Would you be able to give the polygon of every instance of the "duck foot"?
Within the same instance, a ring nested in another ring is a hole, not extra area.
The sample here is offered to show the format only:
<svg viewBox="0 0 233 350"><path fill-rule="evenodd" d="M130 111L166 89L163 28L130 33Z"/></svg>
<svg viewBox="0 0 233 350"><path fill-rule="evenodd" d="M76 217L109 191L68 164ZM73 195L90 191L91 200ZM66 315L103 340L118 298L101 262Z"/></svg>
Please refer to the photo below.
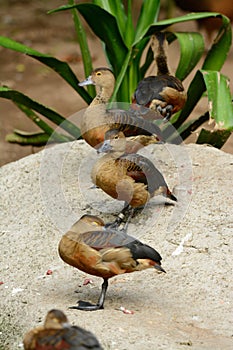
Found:
<svg viewBox="0 0 233 350"><path fill-rule="evenodd" d="M104 309L104 302L108 285L108 279L104 279L103 283L102 284L101 292L97 304L92 304L88 302L80 300L79 302L78 300L78 305L69 307L69 309L74 309L86 311L93 311L97 310Z"/></svg>
<svg viewBox="0 0 233 350"><path fill-rule="evenodd" d="M103 305L96 304L92 304L88 302L80 300L78 301L78 306L72 306L68 308L70 309L74 309L86 311L93 311L97 310L104 309Z"/></svg>
<svg viewBox="0 0 233 350"><path fill-rule="evenodd" d="M159 105L157 106L156 107L157 111L163 115L164 117L163 121L164 120L166 122L170 120L172 113L172 111L174 107L173 105L167 105L167 106L163 108Z"/></svg>

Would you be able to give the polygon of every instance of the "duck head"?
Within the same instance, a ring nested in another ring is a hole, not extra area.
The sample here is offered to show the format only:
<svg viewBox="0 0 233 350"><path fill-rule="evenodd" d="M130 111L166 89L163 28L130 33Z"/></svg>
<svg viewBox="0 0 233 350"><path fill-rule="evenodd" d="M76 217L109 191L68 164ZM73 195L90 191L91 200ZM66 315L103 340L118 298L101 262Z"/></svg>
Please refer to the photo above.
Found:
<svg viewBox="0 0 233 350"><path fill-rule="evenodd" d="M117 158L124 154L126 147L126 139L124 133L120 131L117 129L111 129L113 130L108 130L105 134L105 139L102 145L98 148L97 153L110 153L114 155Z"/></svg>
<svg viewBox="0 0 233 350"><path fill-rule="evenodd" d="M100 67L92 71L92 72L89 77L88 77L83 81L78 84L79 86L94 85L99 86L99 87L113 90L115 83L115 78L112 71L108 68L104 67Z"/></svg>

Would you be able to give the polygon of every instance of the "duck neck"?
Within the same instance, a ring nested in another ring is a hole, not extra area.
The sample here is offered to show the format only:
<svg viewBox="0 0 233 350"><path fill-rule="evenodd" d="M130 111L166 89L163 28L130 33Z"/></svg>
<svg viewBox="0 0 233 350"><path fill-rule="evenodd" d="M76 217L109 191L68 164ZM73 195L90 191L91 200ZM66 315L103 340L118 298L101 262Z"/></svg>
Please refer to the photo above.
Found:
<svg viewBox="0 0 233 350"><path fill-rule="evenodd" d="M104 156L105 160L116 160L120 158L120 157L124 155L124 151L120 150L118 151L116 151L108 153Z"/></svg>
<svg viewBox="0 0 233 350"><path fill-rule="evenodd" d="M169 75L170 73L170 71L167 62L167 54L166 56L167 43L165 37L166 36L162 33L158 33L154 39L155 41L153 46L152 47L154 58L155 62L156 60L157 70L157 75Z"/></svg>
<svg viewBox="0 0 233 350"><path fill-rule="evenodd" d="M103 104L107 104L110 99L113 93L113 88L108 86L109 87L100 87L97 92L96 96L91 103L90 106L98 105Z"/></svg>

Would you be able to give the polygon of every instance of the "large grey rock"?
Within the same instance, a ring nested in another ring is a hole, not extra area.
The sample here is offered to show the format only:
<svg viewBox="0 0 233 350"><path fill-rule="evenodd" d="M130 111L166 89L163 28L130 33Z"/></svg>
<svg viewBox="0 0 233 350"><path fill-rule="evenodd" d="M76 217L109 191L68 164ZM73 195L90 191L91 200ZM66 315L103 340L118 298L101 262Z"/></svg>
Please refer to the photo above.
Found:
<svg viewBox="0 0 233 350"><path fill-rule="evenodd" d="M158 249L163 258L163 266L168 274L157 275L154 270L119 276L111 279L104 310L95 312L85 312L74 310L68 310L68 306L74 305L78 299L95 301L99 294L101 279L92 277L94 283L83 287L83 280L87 275L63 263L58 256L57 247L61 235L84 213L92 213L100 215L106 221L112 220L122 207L122 203L113 200L98 189L91 189L90 170L97 156L83 141L58 145L0 168L0 198L1 212L0 233L1 255L1 332L0 349L22 349L22 337L27 330L40 324L49 309L59 308L66 312L69 319L74 323L90 330L95 334L106 349L122 350L181 349L233 349L232 312L233 293L232 232L233 225L232 202L233 195L232 184L233 156L210 147L194 145L182 146L151 146L142 151L163 171L170 188L174 190L179 200L176 206L164 206L162 197L152 199L141 215L133 219L129 227L129 233ZM128 315L117 310L121 306L134 310L134 315ZM45 274L49 269L54 273L50 275Z"/></svg>

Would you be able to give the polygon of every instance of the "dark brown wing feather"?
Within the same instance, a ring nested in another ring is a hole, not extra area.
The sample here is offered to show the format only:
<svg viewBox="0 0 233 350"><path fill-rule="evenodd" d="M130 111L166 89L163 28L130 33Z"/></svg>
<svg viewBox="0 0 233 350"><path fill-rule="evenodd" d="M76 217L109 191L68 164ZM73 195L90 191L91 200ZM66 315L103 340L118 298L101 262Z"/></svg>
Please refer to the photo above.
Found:
<svg viewBox="0 0 233 350"><path fill-rule="evenodd" d="M126 137L132 136L143 135L147 135L149 136L154 135L158 136L158 140L162 140L162 133L159 127L154 123L148 120L144 119L136 114L136 112L132 110L127 111L118 109L107 110L108 116L110 121L111 119L112 124L111 128L118 129L124 133ZM159 114L158 119L161 117Z"/></svg>
<svg viewBox="0 0 233 350"><path fill-rule="evenodd" d="M117 248L125 246L128 243L135 239L134 238L124 233L125 232L110 230L105 230L107 231L102 231L86 232L79 236L81 237L82 242L91 247L94 249L99 250L107 248Z"/></svg>
<svg viewBox="0 0 233 350"><path fill-rule="evenodd" d="M167 75L161 75L159 76L151 76L147 77L140 82L139 83L136 90L135 89L134 97L136 102L140 105L149 106L150 102L155 99L163 101L165 101L160 94L163 90L167 87L173 88L178 91L184 91L184 88L180 80L173 76Z"/></svg>
<svg viewBox="0 0 233 350"><path fill-rule="evenodd" d="M129 249L131 253L134 260L141 259L150 259L160 264L161 258L160 254L153 248L137 240L132 236L128 235L121 231L107 230L105 231L88 232L82 235L82 239L84 243L88 245L97 250L109 248L118 248L125 247Z"/></svg>
<svg viewBox="0 0 233 350"><path fill-rule="evenodd" d="M101 350L102 348L99 343L95 336L90 332L83 329L75 326L70 327L59 330L50 329L46 329L37 334L37 338L35 350L63 350L67 349L72 350L81 350L88 349L97 350Z"/></svg>
<svg viewBox="0 0 233 350"><path fill-rule="evenodd" d="M127 175L132 177L135 181L136 182L144 183L148 186L148 190L151 194L152 193L161 186L163 186L167 187L167 185L163 176L161 173L154 165L150 160L143 156L138 154L128 154L130 155L125 155L120 158L118 162L126 163L127 165Z"/></svg>

